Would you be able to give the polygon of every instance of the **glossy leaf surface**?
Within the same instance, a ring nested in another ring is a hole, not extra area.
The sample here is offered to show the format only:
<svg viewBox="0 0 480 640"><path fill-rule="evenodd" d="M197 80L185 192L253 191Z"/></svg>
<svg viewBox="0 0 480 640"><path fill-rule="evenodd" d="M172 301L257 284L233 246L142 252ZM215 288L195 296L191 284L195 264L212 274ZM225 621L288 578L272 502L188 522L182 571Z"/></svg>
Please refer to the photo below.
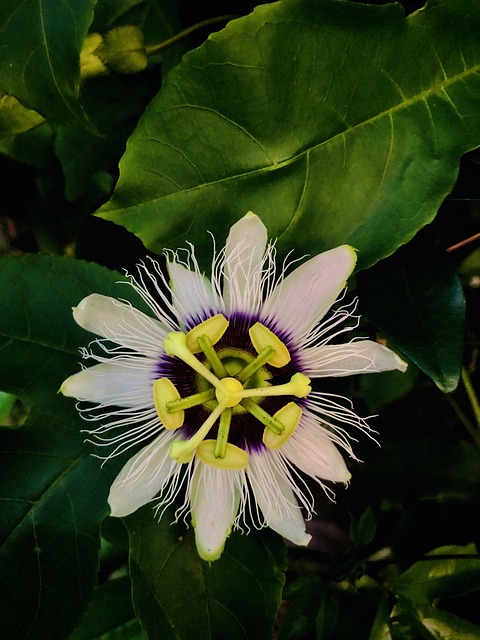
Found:
<svg viewBox="0 0 480 640"><path fill-rule="evenodd" d="M357 277L358 289L363 312L377 329L412 361L418 368L431 377L442 391L451 392L456 388L460 375L464 345L465 299L461 284L453 269L444 256L429 252L422 245L400 251Z"/></svg>
<svg viewBox="0 0 480 640"><path fill-rule="evenodd" d="M328 0L289 0L257 7L250 16L233 21L184 58L168 77L132 135L120 166L121 176L111 201L100 209L99 215L128 227L152 250L177 246L186 239L200 245L203 259L209 246L208 230L224 235L229 225L250 210L261 216L282 253L294 248L313 253L347 242L359 250L359 266L364 267L391 253L431 219L455 181L460 155L480 144L480 76L480 6L473 0L458 0L453 4L433 0L423 9L406 18L400 5L373 6Z"/></svg>
<svg viewBox="0 0 480 640"><path fill-rule="evenodd" d="M56 122L89 129L93 129L87 118L79 101L79 56L93 16L95 0L65 0L61 2L42 2L38 0L27 0L20 3L15 0L3 0L0 7L0 89L16 98L25 106Z"/></svg>
<svg viewBox="0 0 480 640"><path fill-rule="evenodd" d="M91 595L96 578L99 543L99 523L108 512L106 498L112 478L109 470L101 469L99 461L92 457L80 431L86 425L78 416L74 401L56 393L63 379L80 368L78 346L87 344L91 337L79 328L72 319L71 308L92 291L110 293L121 275L74 259L33 256L3 259L0 263L3 305L0 320L0 388L14 393L22 400L29 411L28 421L19 428L0 428L0 572L2 576L0 602L2 629L5 638L65 638L79 621Z"/></svg>
<svg viewBox="0 0 480 640"><path fill-rule="evenodd" d="M229 640L270 640L284 580L285 547L279 536L268 530L242 535L235 533L228 539L222 557L211 564L200 559L196 550L193 529L171 524L173 516L168 510L159 522L155 519L153 509L148 505L125 521L129 531L131 552L130 569L133 587L134 606L150 639L185 640L194 637L200 640L229 638Z"/></svg>

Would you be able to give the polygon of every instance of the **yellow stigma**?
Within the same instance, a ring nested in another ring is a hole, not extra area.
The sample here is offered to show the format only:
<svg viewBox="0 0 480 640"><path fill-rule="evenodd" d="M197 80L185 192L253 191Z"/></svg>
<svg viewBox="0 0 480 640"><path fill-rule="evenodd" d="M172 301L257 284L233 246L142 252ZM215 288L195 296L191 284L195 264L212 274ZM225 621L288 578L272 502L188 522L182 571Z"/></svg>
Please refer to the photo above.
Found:
<svg viewBox="0 0 480 640"><path fill-rule="evenodd" d="M198 338L202 336L207 336L211 345L215 345L221 338L223 336L229 325L228 321L222 314L218 314L210 318L209 318L193 328L186 335L186 347L193 353L199 353L203 350L198 342Z"/></svg>
<svg viewBox="0 0 480 640"><path fill-rule="evenodd" d="M291 359L290 353L285 345L275 334L262 324L257 321L249 330L250 339L255 349L259 354L268 347L272 348L274 352L268 362L272 366L277 368L285 366Z"/></svg>
<svg viewBox="0 0 480 640"><path fill-rule="evenodd" d="M247 467L249 457L247 452L240 448L230 443L227 444L223 457L219 457L215 456L216 442L215 440L204 440L197 449L196 454L202 462L210 466L223 469L244 469Z"/></svg>
<svg viewBox="0 0 480 640"><path fill-rule="evenodd" d="M216 397L219 403L225 403L225 406L229 408L238 405L242 399L244 390L243 386L240 381L232 377L228 377L221 380L222 386L215 389Z"/></svg>
<svg viewBox="0 0 480 640"><path fill-rule="evenodd" d="M275 450L281 447L292 435L296 429L300 421L302 413L300 407L293 402L290 402L274 414L273 418L283 425L284 429L281 433L277 434L267 427L264 431L262 439L264 444L271 450Z"/></svg>
<svg viewBox="0 0 480 640"><path fill-rule="evenodd" d="M154 381L153 386L153 397L156 410L159 417L166 429L171 430L177 429L183 425L185 412L182 409L171 414L168 410L167 405L171 402L180 400L181 396L171 381L167 378L162 378Z"/></svg>

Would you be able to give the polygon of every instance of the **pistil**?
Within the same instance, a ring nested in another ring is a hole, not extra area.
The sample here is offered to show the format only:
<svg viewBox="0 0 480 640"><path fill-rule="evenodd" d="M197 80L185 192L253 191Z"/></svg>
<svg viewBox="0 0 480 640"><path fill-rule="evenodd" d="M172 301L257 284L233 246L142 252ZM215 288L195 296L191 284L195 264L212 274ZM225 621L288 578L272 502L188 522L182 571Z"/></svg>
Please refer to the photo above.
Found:
<svg viewBox="0 0 480 640"><path fill-rule="evenodd" d="M167 355L177 357L205 379L212 387L181 399L176 387L166 378L154 381L154 397L158 415L167 429L175 429L184 424L184 410L216 400L217 404L202 425L189 440L177 440L171 446L169 455L179 463L189 463L196 453L202 461L213 466L226 469L244 469L248 463L248 453L228 442L230 428L234 407L239 405L265 426L263 441L270 450L278 449L293 434L299 423L302 413L301 408L294 402L289 402L272 416L260 406L253 398L288 396L304 398L311 392L310 379L302 373L295 373L287 384L271 385L265 380L265 386L250 388L243 386L264 366L282 367L290 361L290 355L285 345L265 326L257 322L249 331L252 343L258 355L245 366L235 374L230 374L225 363L214 348L228 327L228 322L223 315L218 314L185 334L181 332L170 332L163 342ZM218 418L219 424L216 440L205 440ZM194 354L204 352L209 367L205 366ZM262 385L263 377L258 382Z"/></svg>

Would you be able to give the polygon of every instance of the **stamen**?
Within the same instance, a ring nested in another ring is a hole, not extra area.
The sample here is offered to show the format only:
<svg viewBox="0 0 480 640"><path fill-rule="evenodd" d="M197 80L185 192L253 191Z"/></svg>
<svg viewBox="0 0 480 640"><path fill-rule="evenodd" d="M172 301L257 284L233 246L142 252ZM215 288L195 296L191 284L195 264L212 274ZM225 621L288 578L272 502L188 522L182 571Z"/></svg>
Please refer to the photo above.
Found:
<svg viewBox="0 0 480 640"><path fill-rule="evenodd" d="M168 378L162 378L154 381L153 386L153 394L154 404L158 415L164 427L169 430L175 430L182 426L184 421L184 411L180 410L172 415L168 410L167 405L181 399L179 392L173 384Z"/></svg>
<svg viewBox="0 0 480 640"><path fill-rule="evenodd" d="M283 424L278 421L275 417L270 415L264 410L256 403L248 398L246 398L241 400L241 406L243 407L263 424L271 431L276 434L281 434L285 428Z"/></svg>
<svg viewBox="0 0 480 640"><path fill-rule="evenodd" d="M243 385L236 378L228 377L221 380L222 387L218 387L215 392L218 402L225 404L226 407L233 407L240 403L244 392Z"/></svg>
<svg viewBox="0 0 480 640"><path fill-rule="evenodd" d="M204 463L215 468L226 469L245 469L248 465L249 456L247 452L240 448L230 443L227 443L224 457L216 457L215 452L216 444L216 440L204 440L199 446L196 453L199 459Z"/></svg>
<svg viewBox="0 0 480 640"><path fill-rule="evenodd" d="M170 414L196 406L215 399L215 388L211 388L204 391L176 400L167 403L166 408L169 414Z"/></svg>
<svg viewBox="0 0 480 640"><path fill-rule="evenodd" d="M176 356L188 365L207 380L215 387L222 387L220 380L206 367L205 367L187 347L187 335L181 332L170 332L164 340L163 344L166 354L172 356Z"/></svg>
<svg viewBox="0 0 480 640"><path fill-rule="evenodd" d="M189 440L177 440L171 445L169 455L179 463L187 463L191 461L195 452L195 450L207 435L213 425L220 416L226 407L226 403L219 403L200 428Z"/></svg>
<svg viewBox="0 0 480 640"><path fill-rule="evenodd" d="M284 343L270 330L262 324L257 321L249 330L250 339L256 351L260 354L267 347L271 347L274 352L271 358L268 362L271 366L278 368L288 364L291 359L290 353Z"/></svg>
<svg viewBox="0 0 480 640"><path fill-rule="evenodd" d="M229 325L229 321L221 314L218 314L204 321L192 329L186 334L187 338L186 346L191 353L199 353L203 350L199 340L197 339L201 336L207 336L211 345L216 344L222 337Z"/></svg>
<svg viewBox="0 0 480 640"><path fill-rule="evenodd" d="M258 356L247 365L240 371L235 376L240 382L244 383L255 373L262 367L269 362L270 358L274 355L274 351L271 346L267 346L260 352Z"/></svg>
<svg viewBox="0 0 480 640"><path fill-rule="evenodd" d="M293 395L299 398L304 398L311 392L310 379L302 373L295 373L292 377L289 383L258 388L248 389L243 390L241 398L254 397L278 396L285 395Z"/></svg>
<svg viewBox="0 0 480 640"><path fill-rule="evenodd" d="M228 445L228 437L230 428L232 413L232 408L227 408L223 412L220 417L218 432L214 454L215 458L224 458L226 453L226 449Z"/></svg>
<svg viewBox="0 0 480 640"><path fill-rule="evenodd" d="M267 428L264 431L262 438L264 444L271 450L275 450L281 447L292 435L296 429L300 421L302 414L301 408L293 402L290 402L275 413L273 417L284 426L283 432L279 434L274 433L271 429Z"/></svg>
<svg viewBox="0 0 480 640"><path fill-rule="evenodd" d="M224 378L228 376L228 373L224 365L220 359L217 353L214 349L212 343L207 335L198 336L197 341L206 357L212 367L214 374L219 378ZM188 344L188 333L187 335L187 346Z"/></svg>

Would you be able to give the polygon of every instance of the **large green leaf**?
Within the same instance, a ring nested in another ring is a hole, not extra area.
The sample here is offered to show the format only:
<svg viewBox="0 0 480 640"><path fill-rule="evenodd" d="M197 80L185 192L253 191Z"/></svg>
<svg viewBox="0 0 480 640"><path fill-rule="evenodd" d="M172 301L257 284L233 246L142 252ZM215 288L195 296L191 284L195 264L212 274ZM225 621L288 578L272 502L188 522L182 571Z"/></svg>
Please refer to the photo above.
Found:
<svg viewBox="0 0 480 640"><path fill-rule="evenodd" d="M60 2L43 2L39 0L3 0L0 4L0 88L3 92L13 95L27 108L33 109L54 122L92 129L79 101L79 55L92 18L96 0L64 0Z"/></svg>
<svg viewBox="0 0 480 640"><path fill-rule="evenodd" d="M91 338L72 321L71 308L92 291L111 293L120 274L96 266L70 259L31 255L0 260L0 279L2 290L2 312L0 316L0 388L15 393L31 412L27 422L16 429L0 428L0 602L1 636L7 638L64 639L78 622L89 600L96 578L99 541L99 523L107 512L106 498L112 473L100 467L99 461L90 456L80 431L84 426L77 413L74 402L56 393L64 378L80 368L78 348ZM122 297L129 294L129 287L122 287Z"/></svg>
<svg viewBox="0 0 480 640"><path fill-rule="evenodd" d="M131 586L129 578L125 576L107 582L95 588L93 598L80 626L74 632L68 640L146 640L146 637L134 615L131 598Z"/></svg>
<svg viewBox="0 0 480 640"><path fill-rule="evenodd" d="M140 237L149 248L176 247L184 238L196 242L205 253L210 244L207 229L222 239L230 223L252 210L262 217L283 253L295 246L314 253L348 241L358 249L361 268L391 253L431 219L454 184L460 155L480 144L480 6L476 0L431 0L425 8L405 18L401 5L374 6L334 0L285 0L256 8L251 15L233 21L190 54L168 75L161 91L151 103L130 140L120 166L121 176L111 200L99 210L99 215L123 225Z"/></svg>
<svg viewBox="0 0 480 640"><path fill-rule="evenodd" d="M131 552L130 567L135 608L150 639L174 640L225 640L270 640L276 614L280 604L285 565L285 548L279 536L270 531L252 532L248 535L232 534L221 557L211 564L200 559L196 550L192 528L186 530L183 524L170 524L173 518L171 511L164 514L160 522L155 519L152 509L149 505L125 520L129 531Z"/></svg>
<svg viewBox="0 0 480 640"><path fill-rule="evenodd" d="M416 563L389 585L390 590L398 597L391 629L395 630L395 618L401 620L405 627L420 637L429 640L477 640L480 635L480 627L453 614L442 609L442 598L454 597L480 590L480 559L474 545L472 544L464 547L448 546L435 549L421 561Z"/></svg>
<svg viewBox="0 0 480 640"><path fill-rule="evenodd" d="M464 346L465 298L461 284L452 264L444 256L431 251L425 245L413 242L411 247L407 247L359 275L357 280L362 310L375 327L438 385L444 392L451 392L456 388L460 376Z"/></svg>

